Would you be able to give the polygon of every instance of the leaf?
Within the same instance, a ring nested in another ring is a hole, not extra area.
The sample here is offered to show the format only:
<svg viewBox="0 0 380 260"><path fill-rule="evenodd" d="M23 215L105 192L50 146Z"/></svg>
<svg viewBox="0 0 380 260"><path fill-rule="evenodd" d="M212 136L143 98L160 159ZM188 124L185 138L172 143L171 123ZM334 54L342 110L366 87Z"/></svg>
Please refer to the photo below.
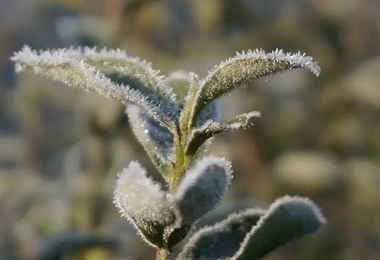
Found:
<svg viewBox="0 0 380 260"><path fill-rule="evenodd" d="M208 156L198 161L195 166L186 173L184 178L180 183L174 196L174 200L182 217L182 222L185 224L192 224L204 215L215 208L226 192L232 178L232 172L230 168L230 162L224 159L211 156Z"/></svg>
<svg viewBox="0 0 380 260"><path fill-rule="evenodd" d="M204 124L206 122L210 120L217 122L221 122L222 120L222 110L223 112L222 100L220 99L216 99L218 100L215 100L203 109L199 116L197 125L200 126Z"/></svg>
<svg viewBox="0 0 380 260"><path fill-rule="evenodd" d="M104 49L97 53L94 49L88 48L84 48L84 51L82 55L83 61L87 64L97 69L107 76L122 84L128 84L132 88L139 89L142 93L146 92L148 95L153 94L160 96L172 101L175 101L175 94L171 88L165 85L162 79L164 77L159 75L160 72L155 70L151 67L151 63L137 58L127 56L125 52L119 49L115 50L108 50Z"/></svg>
<svg viewBox="0 0 380 260"><path fill-rule="evenodd" d="M161 188L159 184L155 183L149 178L146 176L146 172L144 168L142 168L138 162L131 162L128 167L118 174L118 178L114 192L114 203L123 217L126 217L137 229L145 241L150 245L157 247L163 247L165 243L164 239L164 235L177 221L175 205L167 200L167 195Z"/></svg>
<svg viewBox="0 0 380 260"><path fill-rule="evenodd" d="M204 142L218 133L229 132L236 130L248 128L249 126L253 125L253 121L256 117L260 117L260 112L254 111L239 115L233 118L226 123L219 123L211 120L207 121L200 127L193 130L190 136L187 144L185 149L187 154L191 155L195 154Z"/></svg>
<svg viewBox="0 0 380 260"><path fill-rule="evenodd" d="M72 87L80 88L86 91L91 91L107 97L119 100L124 103L130 102L143 108L158 121L165 126L175 131L176 125L178 124L179 108L174 102L174 95L169 88L164 85L162 80L158 73L152 69L149 63L133 58L128 57L125 53L119 50L113 51L102 50L99 54L93 49L85 48L83 51L79 49L59 49L51 51L33 51L28 47L24 47L21 51L17 52L11 59L16 63L16 71L30 71L64 83Z"/></svg>
<svg viewBox="0 0 380 260"><path fill-rule="evenodd" d="M191 74L190 72L180 71L174 71L169 74L164 80L165 84L173 90L175 94L175 97L177 104L183 104L188 93L191 79Z"/></svg>
<svg viewBox="0 0 380 260"><path fill-rule="evenodd" d="M138 107L130 104L131 105L127 105L126 110L129 117L129 121L133 131L139 141L143 146L149 156L156 167L164 177L167 177L169 173L171 165L175 162L175 155L173 141L173 134L169 130L162 126L153 118L148 114Z"/></svg>
<svg viewBox="0 0 380 260"><path fill-rule="evenodd" d="M245 129L253 125L253 120L257 118L257 117L261 117L261 113L258 111L252 111L250 112L241 114L232 118L233 119L228 120L226 124L233 130Z"/></svg>
<svg viewBox="0 0 380 260"><path fill-rule="evenodd" d="M185 148L186 154L190 155L194 155L206 140L214 136L215 134L225 132L226 132L228 128L229 127L224 124L210 120L200 127L193 130L189 138L189 140Z"/></svg>
<svg viewBox="0 0 380 260"><path fill-rule="evenodd" d="M41 260L64 259L71 255L79 252L88 251L92 248L103 248L109 250L116 250L119 245L119 240L113 237L106 237L98 235L94 233L65 232L61 234L57 234L42 241L39 249L37 250L35 258Z"/></svg>
<svg viewBox="0 0 380 260"><path fill-rule="evenodd" d="M295 54L285 53L278 49L270 53L266 53L262 50L257 50L238 53L232 58L226 60L216 67L200 82L200 86L195 96L188 123L190 130L196 123L198 116L205 107L214 100L231 91L240 88L245 84L261 77L293 69L306 69L318 76L320 73L320 68L312 58L300 53Z"/></svg>
<svg viewBox="0 0 380 260"><path fill-rule="evenodd" d="M247 234L256 224L265 212L261 210L253 209L249 209L242 212L231 214L227 219L208 227L202 228L193 235L178 256L177 260L184 259L230 259L239 249L242 242Z"/></svg>
<svg viewBox="0 0 380 260"><path fill-rule="evenodd" d="M294 239L316 231L326 222L318 207L313 202L306 198L286 196L275 201L270 207L254 228L247 234L239 250L232 259L238 260L255 259L260 259L264 256L278 247L287 243Z"/></svg>

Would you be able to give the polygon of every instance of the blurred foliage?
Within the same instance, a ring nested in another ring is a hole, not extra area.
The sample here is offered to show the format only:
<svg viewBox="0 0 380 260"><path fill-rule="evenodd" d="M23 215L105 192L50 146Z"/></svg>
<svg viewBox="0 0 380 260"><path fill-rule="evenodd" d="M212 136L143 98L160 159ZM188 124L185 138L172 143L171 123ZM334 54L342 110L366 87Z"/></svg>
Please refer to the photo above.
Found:
<svg viewBox="0 0 380 260"><path fill-rule="evenodd" d="M146 155L134 139L121 105L113 101L65 88L54 82L31 75L23 75L16 80L9 57L24 44L40 49L82 45L124 48L129 54L152 60L155 68L162 68L165 74L177 67L200 73L239 50L262 48L269 50L279 47L289 51L304 51L318 60L323 74L316 79L307 73L297 72L257 82L225 99L225 110L228 115L250 110L260 110L263 116L252 129L218 137L210 152L232 159L236 177L226 200L228 205L252 196L261 206L283 194L295 194L311 197L323 210L328 221L324 230L292 246L285 246L265 259L375 259L380 253L380 147L380 23L376 22L380 11L380 2L375 0L330 1L324 0L255 0L164 1L142 0L53 1L49 0L2 0L0 11L0 259L34 259L50 245L73 236L65 259L117 259L125 255L129 259L150 259L155 251L145 247L135 236L135 230L121 219L111 202L115 174L135 158L149 166ZM78 243L78 234L104 243Z"/></svg>

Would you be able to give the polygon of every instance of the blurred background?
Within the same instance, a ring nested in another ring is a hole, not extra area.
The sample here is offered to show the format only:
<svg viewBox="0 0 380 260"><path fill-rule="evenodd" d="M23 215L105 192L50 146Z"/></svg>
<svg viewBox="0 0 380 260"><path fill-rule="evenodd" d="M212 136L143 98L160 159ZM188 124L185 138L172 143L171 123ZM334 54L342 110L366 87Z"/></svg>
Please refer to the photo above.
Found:
<svg viewBox="0 0 380 260"><path fill-rule="evenodd" d="M320 206L329 222L322 230L275 251L265 258L270 260L283 259L379 259L380 251L380 24L380 0L348 0L344 1L316 0L194 0L190 1L178 0L0 0L0 259L83 259L87 260L114 259L154 259L155 251L143 243L127 220L120 217L112 202L113 185L118 172L132 160L139 160L154 175L154 168L132 133L122 107L119 103L93 94L88 94L31 74L16 75L9 57L25 44L37 49L77 46L94 46L125 49L130 55L149 60L164 74L179 69L193 71L203 76L216 64L242 50L262 48L268 51L278 48L293 52L301 51L313 56L323 69L319 78L306 71L296 71L260 80L225 98L225 118L253 110L261 110L262 116L251 129L217 136L210 150L214 154L232 159L235 178L219 210L206 220L212 222L231 211L259 205L265 207L278 197L286 194L308 196Z"/></svg>

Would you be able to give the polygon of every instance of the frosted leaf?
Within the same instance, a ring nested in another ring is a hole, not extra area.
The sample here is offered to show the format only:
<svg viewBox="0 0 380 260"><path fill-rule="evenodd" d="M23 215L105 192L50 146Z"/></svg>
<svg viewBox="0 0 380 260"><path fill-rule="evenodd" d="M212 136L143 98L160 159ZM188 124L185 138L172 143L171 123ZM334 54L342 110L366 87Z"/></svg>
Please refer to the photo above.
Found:
<svg viewBox="0 0 380 260"><path fill-rule="evenodd" d="M210 211L214 209L223 197L232 178L232 172L230 168L230 162L222 158L208 156L198 161L195 166L188 171L180 183L174 196L174 200L178 207L180 213L183 219L183 223L191 224Z"/></svg>
<svg viewBox="0 0 380 260"><path fill-rule="evenodd" d="M180 119L180 128L182 129L191 129L191 127L189 128L189 121L191 114L192 108L194 104L193 104L195 100L196 94L199 88L199 79L198 75L192 72L190 74L190 80L189 89L186 96L183 104L183 108L181 112Z"/></svg>
<svg viewBox="0 0 380 260"><path fill-rule="evenodd" d="M227 124L231 129L230 131L242 129L245 129L253 125L253 119L254 121L257 117L261 117L261 113L258 111L250 111L252 112L244 113L234 117L226 122L226 126Z"/></svg>
<svg viewBox="0 0 380 260"><path fill-rule="evenodd" d="M144 168L142 168L138 162L131 162L128 167L118 174L118 178L114 192L114 203L123 217L128 218L138 230L147 243L153 246L161 247L165 242L163 238L167 228L174 224L177 220L175 212L175 205L174 205L166 199L166 193L161 188L159 184L155 183L149 178L146 176L146 172Z"/></svg>
<svg viewBox="0 0 380 260"><path fill-rule="evenodd" d="M258 117L260 117L260 112L256 111L251 112L242 114L235 117L225 123L221 123L209 120L207 121L201 126L193 130L189 138L186 148L186 153L191 155L196 153L203 143L210 138L219 133L228 132L241 129L245 129L253 125L253 120Z"/></svg>
<svg viewBox="0 0 380 260"><path fill-rule="evenodd" d="M160 76L160 71L154 70L152 67L150 62L134 57L130 57L123 51L119 49L113 50L102 49L100 52L96 52L95 49L88 48L84 48L84 52L83 55L85 62L101 71L107 75L117 74L115 76L124 83L123 81L136 81L132 84L141 84L140 88L146 88L147 92L154 92L154 94L170 99L171 101L175 101L175 92L163 82L163 76Z"/></svg>
<svg viewBox="0 0 380 260"><path fill-rule="evenodd" d="M249 209L242 212L232 214L226 219L211 226L202 228L193 235L178 256L177 259L203 259L226 259L231 259L239 249L242 241L243 241L247 234L256 224L266 211L254 209Z"/></svg>
<svg viewBox="0 0 380 260"><path fill-rule="evenodd" d="M276 50L266 54L263 50L257 50L238 53L233 57L228 59L217 66L209 73L207 77L200 81L200 86L196 94L195 101L192 108L190 122L189 120L190 127L195 125L198 116L205 107L212 101L229 92L242 86L247 83L259 78L265 76L294 69L306 69L318 76L320 73L320 68L312 58L300 53L293 54L289 53L285 53L281 50Z"/></svg>
<svg viewBox="0 0 380 260"><path fill-rule="evenodd" d="M210 120L204 123L201 127L197 128L194 129L189 137L189 140L185 148L186 154L190 155L194 155L202 145L207 140L212 137L216 134L220 133L225 132L228 130L228 126L224 124Z"/></svg>
<svg viewBox="0 0 380 260"><path fill-rule="evenodd" d="M264 256L278 247L304 235L314 232L320 228L325 223L325 219L317 206L313 202L306 198L286 196L275 201L268 209L263 217L259 220L257 224L247 235L241 245L240 249L232 259L238 260L249 259L260 259Z"/></svg>
<svg viewBox="0 0 380 260"><path fill-rule="evenodd" d="M173 134L167 129L159 124L155 119L150 116L140 108L134 105L127 105L126 111L129 117L129 121L133 131L136 136L152 160L152 161L163 176L166 176L168 170L171 165L175 160L175 157L173 141Z"/></svg>
<svg viewBox="0 0 380 260"><path fill-rule="evenodd" d="M165 86L157 71L154 71L148 63L135 58L130 58L123 52L119 50L113 51L104 50L97 52L93 49L86 48L82 49L59 49L51 51L33 51L28 47L24 47L21 51L17 52L11 59L16 63L16 71L30 71L53 79L64 83L72 87L80 88L86 91L92 91L110 98L117 99L124 103L130 102L143 108L162 124L173 129L177 124L179 113L179 108L174 102L174 95L169 88Z"/></svg>

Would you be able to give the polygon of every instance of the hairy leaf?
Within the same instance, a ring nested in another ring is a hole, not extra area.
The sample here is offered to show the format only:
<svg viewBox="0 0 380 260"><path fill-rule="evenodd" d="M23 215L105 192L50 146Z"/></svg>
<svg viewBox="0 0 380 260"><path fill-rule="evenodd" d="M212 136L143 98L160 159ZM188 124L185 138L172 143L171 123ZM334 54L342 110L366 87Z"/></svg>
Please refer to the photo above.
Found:
<svg viewBox="0 0 380 260"><path fill-rule="evenodd" d="M76 87L88 91L92 91L110 98L117 99L124 103L130 102L143 108L162 124L170 128L174 131L175 127L178 123L179 110L178 106L174 103L174 96L170 89L164 85L161 78L158 73L151 68L150 64L128 56L120 50L112 51L103 50L98 53L93 49L85 48L83 51L79 49L60 49L52 51L32 51L29 47L25 47L11 58L16 64L16 71L31 71L62 82L72 87Z"/></svg>
<svg viewBox="0 0 380 260"><path fill-rule="evenodd" d="M256 117L260 117L260 112L253 111L248 113L242 114L235 117L225 123L221 123L209 120L205 122L202 126L193 130L189 138L186 148L186 153L191 155L195 154L204 142L208 139L219 133L226 132L230 132L235 130L244 129L249 127L253 125L253 121Z"/></svg>
<svg viewBox="0 0 380 260"><path fill-rule="evenodd" d="M131 162L128 167L118 174L118 178L114 193L114 203L119 210L122 216L129 219L139 231L142 236L147 243L153 246L161 247L165 244L164 235L169 227L175 224L177 222L175 205L167 200L167 195L161 188L159 184L155 183L149 178L146 176L146 172L144 168L142 168L138 162Z"/></svg>
<svg viewBox="0 0 380 260"><path fill-rule="evenodd" d="M254 228L250 231L244 240L239 250L232 259L240 260L253 259L260 259L264 256L278 247L284 244L309 233L315 232L317 230L325 223L325 220L317 206L312 202L306 198L286 196L275 201L270 207Z"/></svg>
<svg viewBox="0 0 380 260"><path fill-rule="evenodd" d="M134 133L148 154L152 161L156 167L164 177L167 177L168 172L170 169L170 167L175 160L175 155L173 141L173 134L169 130L162 126L153 118L139 107L129 104L126 109L129 119L130 124Z"/></svg>
<svg viewBox="0 0 380 260"><path fill-rule="evenodd" d="M239 249L242 242L248 233L256 224L265 212L261 210L253 209L249 209L239 213L231 214L228 218L211 226L202 228L193 235L178 256L177 260L182 259L231 259Z"/></svg>
<svg viewBox="0 0 380 260"><path fill-rule="evenodd" d="M92 66L111 78L115 81L122 84L128 84L131 88L135 88L148 95L153 94L166 98L172 101L175 99L175 95L170 87L166 86L162 80L163 76L158 75L160 72L152 68L150 63L144 60L137 58L127 56L125 52L121 50L108 50L104 49L97 53L95 49L85 48L82 55L83 61L89 65Z"/></svg>
<svg viewBox="0 0 380 260"><path fill-rule="evenodd" d="M258 111L252 111L250 112L241 114L232 118L233 119L228 120L226 124L233 130L244 129L249 127L253 125L253 120L257 118L257 117L261 117L261 113Z"/></svg>
<svg viewBox="0 0 380 260"><path fill-rule="evenodd" d="M187 224L191 224L210 211L214 209L226 192L232 178L232 172L230 168L230 162L224 159L211 156L208 156L198 161L194 167L188 171L178 187L173 199L177 205L182 218L183 223Z"/></svg>
<svg viewBox="0 0 380 260"><path fill-rule="evenodd" d="M293 69L306 69L318 76L320 72L320 68L312 58L300 53L295 54L285 53L281 50L276 50L270 53L266 53L262 50L255 50L246 52L239 53L235 56L223 62L208 74L209 75L200 82L200 86L196 94L191 111L188 123L190 128L195 125L198 117L202 110L210 103L217 98L252 81L261 77Z"/></svg>
<svg viewBox="0 0 380 260"><path fill-rule="evenodd" d="M193 130L189 138L189 140L185 148L186 154L190 155L194 155L206 140L212 137L216 134L218 133L227 132L229 127L224 124L210 120L206 122L202 126Z"/></svg>

